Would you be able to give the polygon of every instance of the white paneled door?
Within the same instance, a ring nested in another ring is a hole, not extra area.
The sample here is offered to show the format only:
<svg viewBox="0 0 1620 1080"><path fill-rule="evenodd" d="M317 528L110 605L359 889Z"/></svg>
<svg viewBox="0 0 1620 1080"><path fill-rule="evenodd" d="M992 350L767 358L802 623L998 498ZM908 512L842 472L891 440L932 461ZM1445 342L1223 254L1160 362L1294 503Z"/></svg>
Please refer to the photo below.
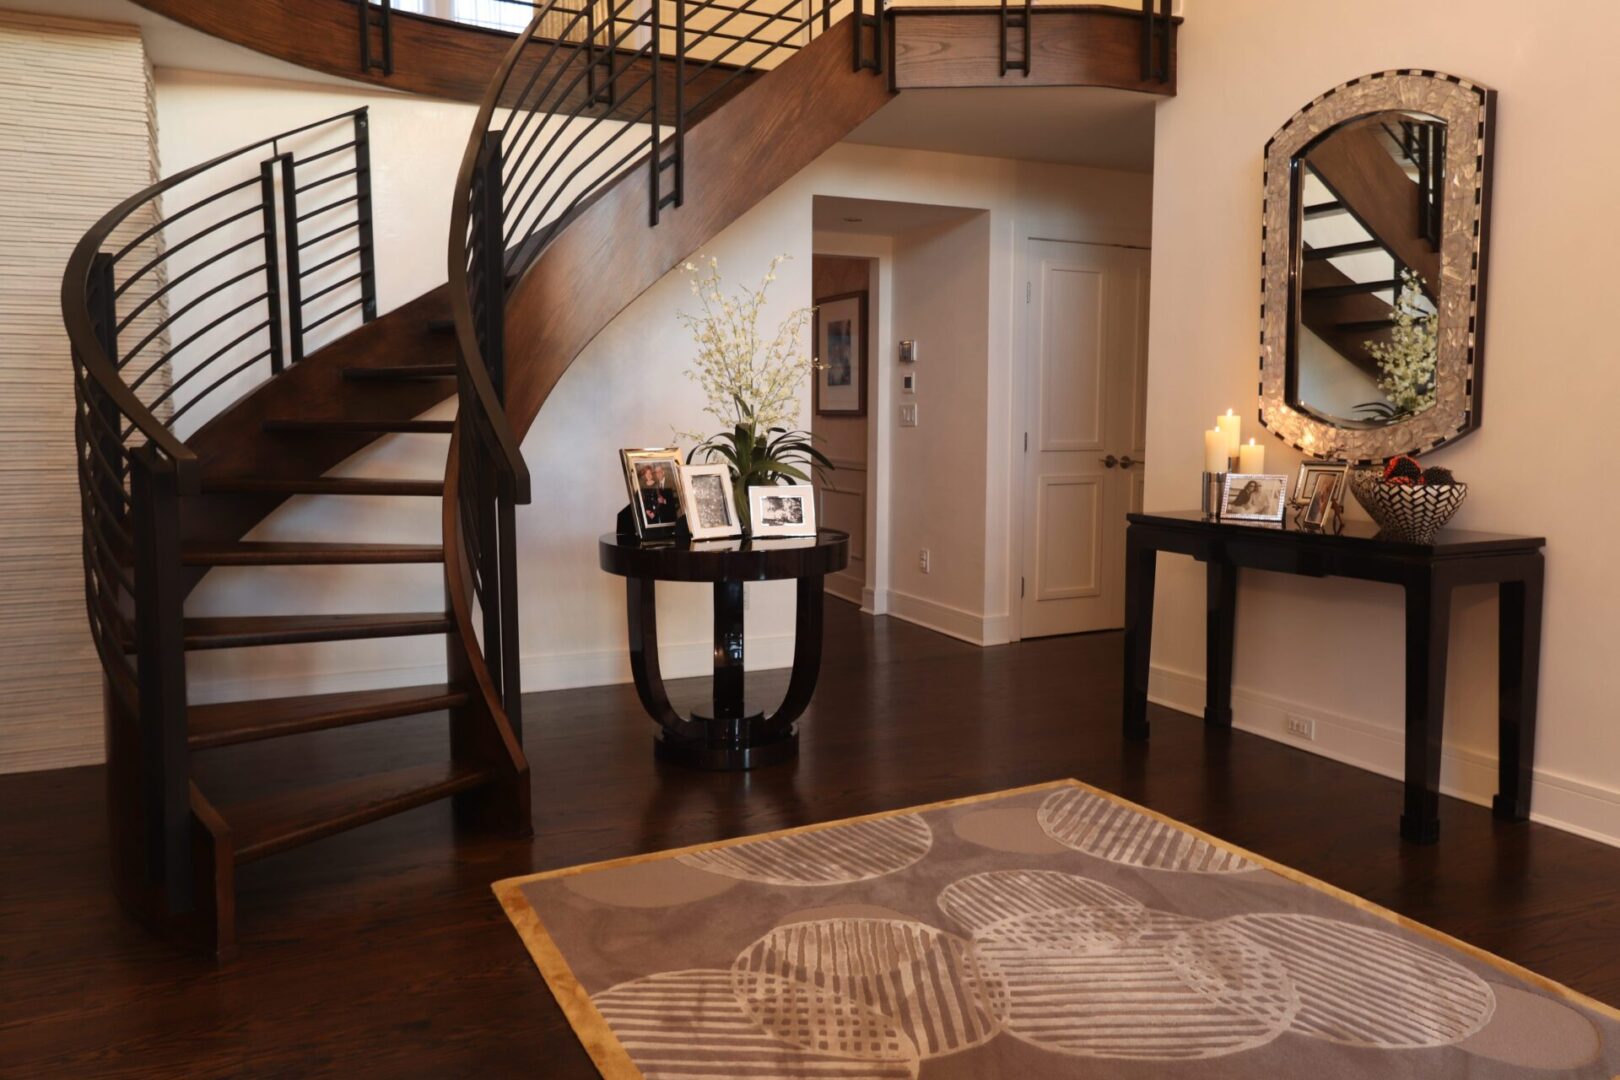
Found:
<svg viewBox="0 0 1620 1080"><path fill-rule="evenodd" d="M1026 401L1025 405L1021 635L1027 637L1111 629L1124 625L1124 532L1127 512L1141 508L1144 446L1149 258L1142 249L1031 239L1026 246Z"/></svg>

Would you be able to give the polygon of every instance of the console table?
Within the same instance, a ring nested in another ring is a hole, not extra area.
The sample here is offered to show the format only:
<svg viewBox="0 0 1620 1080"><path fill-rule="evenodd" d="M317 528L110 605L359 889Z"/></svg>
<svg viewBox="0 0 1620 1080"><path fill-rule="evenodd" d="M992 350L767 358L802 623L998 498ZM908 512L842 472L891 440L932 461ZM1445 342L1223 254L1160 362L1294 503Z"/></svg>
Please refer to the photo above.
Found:
<svg viewBox="0 0 1620 1080"><path fill-rule="evenodd" d="M822 643L824 576L848 566L848 534L824 528L813 538L700 541L644 541L610 532L599 539L599 560L602 570L625 577L630 655L634 680L641 703L661 728L653 746L657 757L706 770L743 770L784 760L797 752L798 734L794 724L810 701L818 676ZM714 621L713 716L680 717L669 703L660 670L657 646L656 581L712 582ZM789 579L797 579L795 651L787 695L776 713L744 715L744 582Z"/></svg>
<svg viewBox="0 0 1620 1080"><path fill-rule="evenodd" d="M1210 521L1197 512L1128 515L1124 733L1127 740L1146 740L1156 559L1159 551L1183 554L1205 563L1207 580L1207 724L1228 728L1232 722L1231 693L1238 570L1244 568L1316 577L1339 576L1401 585L1406 600L1405 787L1400 833L1408 841L1432 844L1438 837L1438 789L1452 592L1461 585L1498 584L1500 591L1499 644L1499 788L1492 805L1498 819L1521 821L1528 817L1534 752L1544 573L1543 538L1443 529L1429 546L1382 539L1372 523L1348 522L1339 533Z"/></svg>

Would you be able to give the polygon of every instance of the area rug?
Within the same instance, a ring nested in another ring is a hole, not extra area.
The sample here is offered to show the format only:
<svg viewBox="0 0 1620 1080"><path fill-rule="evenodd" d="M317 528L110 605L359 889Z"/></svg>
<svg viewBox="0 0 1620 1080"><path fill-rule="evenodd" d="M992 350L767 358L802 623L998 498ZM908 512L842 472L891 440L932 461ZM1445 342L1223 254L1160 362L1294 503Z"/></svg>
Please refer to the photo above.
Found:
<svg viewBox="0 0 1620 1080"><path fill-rule="evenodd" d="M665 1080L927 1080L1087 1078L1433 1078L1612 1077L1620 1072L1620 1012L1489 954L1270 861L1074 780L501 881L495 891L581 1041L604 1076Z"/></svg>

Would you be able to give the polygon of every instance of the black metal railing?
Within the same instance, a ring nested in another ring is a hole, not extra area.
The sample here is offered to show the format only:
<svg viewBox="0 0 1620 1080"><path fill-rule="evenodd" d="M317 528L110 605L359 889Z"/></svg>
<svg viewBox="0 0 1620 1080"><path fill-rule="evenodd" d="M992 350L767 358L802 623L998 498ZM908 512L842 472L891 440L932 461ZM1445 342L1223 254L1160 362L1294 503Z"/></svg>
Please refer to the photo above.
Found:
<svg viewBox="0 0 1620 1080"><path fill-rule="evenodd" d="M183 434L304 355L316 330L334 337L346 312L362 322L376 315L367 118L363 108L264 139L175 174L118 204L85 233L70 256L62 287L62 308L72 354L87 609L92 636L111 690L139 724L147 836L164 838L149 845L151 878L175 898L189 897L189 811L179 537L181 500L202 490L198 460Z"/></svg>
<svg viewBox="0 0 1620 1080"><path fill-rule="evenodd" d="M571 12L552 9L544 0L356 0L359 48L359 68L364 73L379 72L387 77L394 71L394 28L397 15L451 22L500 32L515 33L524 31L538 12L545 10L545 20L537 32L540 37L562 37L566 31L564 25ZM600 9L606 10L612 0L589 0Z"/></svg>

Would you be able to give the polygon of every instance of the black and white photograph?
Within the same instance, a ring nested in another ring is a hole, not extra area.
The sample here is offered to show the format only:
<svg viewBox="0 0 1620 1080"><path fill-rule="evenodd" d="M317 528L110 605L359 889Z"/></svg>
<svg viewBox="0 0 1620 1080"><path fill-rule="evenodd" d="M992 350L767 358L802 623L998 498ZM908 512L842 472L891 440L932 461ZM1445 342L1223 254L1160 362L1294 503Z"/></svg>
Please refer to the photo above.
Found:
<svg viewBox="0 0 1620 1080"><path fill-rule="evenodd" d="M865 290L821 299L817 302L815 340L817 362L813 384L813 410L818 415L863 416L867 407L867 314L868 294Z"/></svg>
<svg viewBox="0 0 1620 1080"><path fill-rule="evenodd" d="M1285 513L1288 479L1285 475L1232 473L1227 475L1222 494L1220 516L1222 520L1266 522L1282 522Z"/></svg>
<svg viewBox="0 0 1620 1080"><path fill-rule="evenodd" d="M695 540L740 536L741 528L734 500L732 481L728 466L723 463L683 465L680 470L682 501L689 531Z"/></svg>
<svg viewBox="0 0 1620 1080"><path fill-rule="evenodd" d="M669 537L675 533L681 514L680 480L681 454L675 447L622 449L620 453L638 537L644 538Z"/></svg>
<svg viewBox="0 0 1620 1080"><path fill-rule="evenodd" d="M1330 504L1343 504L1349 467L1348 462L1338 461L1307 460L1301 463L1292 499L1293 505L1302 507L1310 504L1325 484Z"/></svg>
<svg viewBox="0 0 1620 1080"><path fill-rule="evenodd" d="M749 495L753 534L757 537L816 535L816 524L814 490L811 485L784 485L773 487L749 487Z"/></svg>

